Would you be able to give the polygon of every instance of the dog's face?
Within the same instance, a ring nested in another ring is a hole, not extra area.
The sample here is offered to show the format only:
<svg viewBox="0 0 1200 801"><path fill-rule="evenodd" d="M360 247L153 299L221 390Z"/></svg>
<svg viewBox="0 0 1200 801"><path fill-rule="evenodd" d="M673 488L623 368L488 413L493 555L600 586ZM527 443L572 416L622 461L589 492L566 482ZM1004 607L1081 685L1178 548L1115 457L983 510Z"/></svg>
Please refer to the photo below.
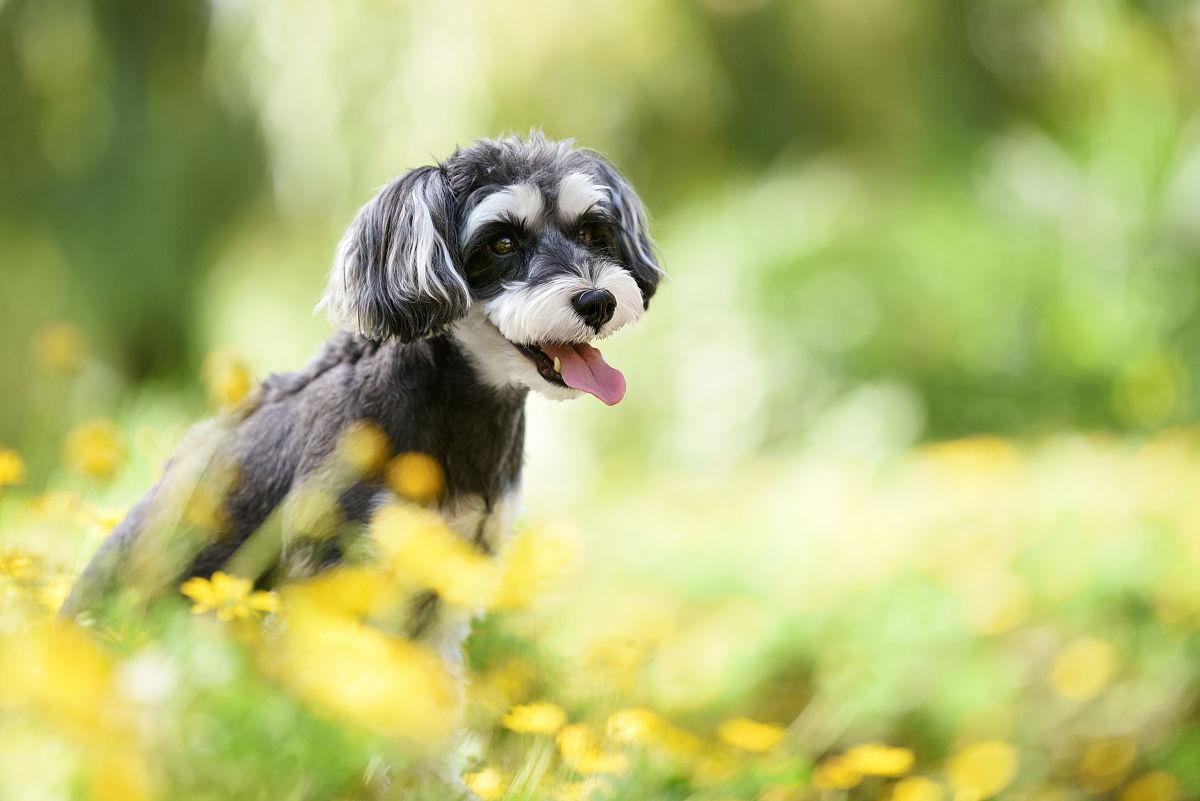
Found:
<svg viewBox="0 0 1200 801"><path fill-rule="evenodd" d="M339 324L372 338L408 341L449 330L489 383L498 386L526 386L557 400L588 392L610 405L619 401L625 392L625 380L589 343L640 319L661 279L642 204L627 182L600 155L536 137L485 140L458 152L439 166L416 169L388 186L360 211L341 243L323 304Z"/></svg>

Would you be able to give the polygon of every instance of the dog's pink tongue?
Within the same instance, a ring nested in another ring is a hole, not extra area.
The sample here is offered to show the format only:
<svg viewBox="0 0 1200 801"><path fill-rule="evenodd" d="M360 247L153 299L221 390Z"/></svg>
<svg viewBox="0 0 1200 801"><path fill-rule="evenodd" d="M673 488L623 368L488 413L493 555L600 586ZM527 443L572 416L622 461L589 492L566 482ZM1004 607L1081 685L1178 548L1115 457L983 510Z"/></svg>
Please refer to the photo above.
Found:
<svg viewBox="0 0 1200 801"><path fill-rule="evenodd" d="M608 405L615 405L622 399L626 391L626 382L622 373L606 363L599 350L585 343L572 345L542 345L541 349L549 356L560 359L562 380L569 386L592 394Z"/></svg>

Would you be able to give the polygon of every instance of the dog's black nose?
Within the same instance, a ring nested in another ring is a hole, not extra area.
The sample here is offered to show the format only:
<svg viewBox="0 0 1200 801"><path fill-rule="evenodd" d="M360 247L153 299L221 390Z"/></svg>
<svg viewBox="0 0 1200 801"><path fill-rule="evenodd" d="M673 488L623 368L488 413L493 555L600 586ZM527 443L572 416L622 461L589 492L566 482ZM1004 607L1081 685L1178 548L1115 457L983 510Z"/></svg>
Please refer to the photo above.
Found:
<svg viewBox="0 0 1200 801"><path fill-rule="evenodd" d="M611 292L601 289L591 289L580 293L572 298L572 303L579 316L591 327L597 331L614 316L617 304L615 297Z"/></svg>

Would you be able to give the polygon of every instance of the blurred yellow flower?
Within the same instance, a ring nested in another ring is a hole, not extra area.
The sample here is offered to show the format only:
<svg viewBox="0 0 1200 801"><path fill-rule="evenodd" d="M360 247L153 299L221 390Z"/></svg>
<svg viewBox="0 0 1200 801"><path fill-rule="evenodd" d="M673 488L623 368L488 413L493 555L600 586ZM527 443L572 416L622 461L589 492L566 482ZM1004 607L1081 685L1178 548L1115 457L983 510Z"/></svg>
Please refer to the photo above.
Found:
<svg viewBox="0 0 1200 801"><path fill-rule="evenodd" d="M420 504L429 504L439 500L445 488L444 471L439 463L432 457L424 453L416 452L408 452L397 455L387 467L387 481L392 490L402 498Z"/></svg>
<svg viewBox="0 0 1200 801"><path fill-rule="evenodd" d="M941 801L943 793L942 786L936 782L921 776L911 776L898 781L893 787L891 801Z"/></svg>
<svg viewBox="0 0 1200 801"><path fill-rule="evenodd" d="M538 734L554 734L565 725L567 717L565 711L555 703L542 702L533 704L514 706L505 716L502 721L503 726L515 732Z"/></svg>
<svg viewBox="0 0 1200 801"><path fill-rule="evenodd" d="M34 559L28 555L17 552L0 552L0 575L15 579L22 580L30 578L34 575Z"/></svg>
<svg viewBox="0 0 1200 801"><path fill-rule="evenodd" d="M526 607L535 599L562 586L569 576L576 557L575 542L565 537L537 530L528 530L517 535L504 551L500 572L499 583L491 603L492 609L517 609Z"/></svg>
<svg viewBox="0 0 1200 801"><path fill-rule="evenodd" d="M253 582L249 579L229 575L218 570L209 579L194 577L184 582L180 588L182 593L193 600L192 614L201 614L216 610L218 620L225 621L249 618L257 613L274 612L278 607L278 598L273 592L253 591Z"/></svg>
<svg viewBox="0 0 1200 801"><path fill-rule="evenodd" d="M425 646L389 635L346 615L326 613L317 604L305 603L286 607L283 628L269 650L263 651L264 666L295 694L324 712L385 736L401 737L417 748L438 749L456 729L461 716L460 690L438 655Z"/></svg>
<svg viewBox="0 0 1200 801"><path fill-rule="evenodd" d="M249 394L254 384L248 364L230 348L221 348L210 353L205 359L202 369L202 373L210 402L218 410L228 410L240 404Z"/></svg>
<svg viewBox="0 0 1200 801"><path fill-rule="evenodd" d="M367 420L360 420L348 426L339 439L337 450L340 461L349 467L355 475L367 475L374 474L382 468L391 451L391 444L385 432L374 422Z"/></svg>
<svg viewBox="0 0 1200 801"><path fill-rule="evenodd" d="M1105 739L1091 742L1085 750L1078 767L1081 783L1088 789L1094 792L1106 792L1121 783L1127 776L1133 764L1137 751L1136 743L1127 739Z"/></svg>
<svg viewBox="0 0 1200 801"><path fill-rule="evenodd" d="M89 772L89 798L95 801L149 801L154 797L151 791L149 771L142 757L133 752L97 754L92 761Z"/></svg>
<svg viewBox="0 0 1200 801"><path fill-rule="evenodd" d="M25 631L19 640L0 641L0 687L4 687L3 700L6 705L16 703L36 711L63 733L84 744L102 743L107 747L119 747L133 736L131 711L123 705L113 685L113 667L109 658L95 643L89 635L72 624L54 621Z"/></svg>
<svg viewBox="0 0 1200 801"><path fill-rule="evenodd" d="M998 436L983 434L931 444L922 449L920 452L936 464L952 469L955 473L988 473L1014 470L1020 463L1020 454L1010 441Z"/></svg>
<svg viewBox="0 0 1200 801"><path fill-rule="evenodd" d="M66 375L77 373L82 367L86 359L86 347L84 338L79 328L69 322L50 323L38 331L33 340L33 349L36 360L40 367L48 371Z"/></svg>
<svg viewBox="0 0 1200 801"><path fill-rule="evenodd" d="M463 781L470 790L483 801L494 801L505 795L506 785L505 777L496 768L488 767L479 771L463 775Z"/></svg>
<svg viewBox="0 0 1200 801"><path fill-rule="evenodd" d="M46 581L38 591L38 598L49 611L56 611L61 608L73 585L73 578L65 575L52 578Z"/></svg>
<svg viewBox="0 0 1200 801"><path fill-rule="evenodd" d="M726 720L718 728L717 733L722 742L747 751L762 753L768 751L777 745L783 738L785 731L782 727L758 722L744 717Z"/></svg>
<svg viewBox="0 0 1200 801"><path fill-rule="evenodd" d="M500 576L497 562L481 553L448 528L438 514L422 509L393 505L381 509L372 521L372 533L385 562L398 578L417 588L433 589L450 605L469 609L482 608L493 595Z"/></svg>
<svg viewBox="0 0 1200 801"><path fill-rule="evenodd" d="M1171 774L1164 771L1152 771L1141 776L1128 784L1122 791L1119 797L1119 801L1174 801L1178 794L1178 780Z"/></svg>
<svg viewBox="0 0 1200 801"><path fill-rule="evenodd" d="M585 774L623 774L629 769L629 761L623 754L607 752L602 749L600 741L594 730L586 724L576 723L564 727L557 733L557 743L565 764L573 770Z"/></svg>
<svg viewBox="0 0 1200 801"><path fill-rule="evenodd" d="M892 747L879 743L866 743L854 747L845 753L845 760L849 766L860 774L891 777L903 775L911 769L914 762L914 756L911 750L898 747Z"/></svg>
<svg viewBox="0 0 1200 801"><path fill-rule="evenodd" d="M351 565L343 565L304 581L288 583L282 590L281 606L288 608L311 607L319 612L342 615L354 618L365 618L399 606L407 594L398 590L386 575L367 567Z"/></svg>
<svg viewBox="0 0 1200 801"><path fill-rule="evenodd" d="M819 789L849 789L858 785L862 779L862 775L850 765L848 761L842 756L833 756L822 761L815 769L813 775L813 785Z"/></svg>
<svg viewBox="0 0 1200 801"><path fill-rule="evenodd" d="M63 459L69 468L85 476L102 480L112 478L120 467L124 458L124 449L120 441L119 429L113 421L101 418L85 421L68 433L63 446Z"/></svg>
<svg viewBox="0 0 1200 801"><path fill-rule="evenodd" d="M995 795L1008 786L1015 776L1018 764L1018 757L1014 747L1002 741L992 740L972 743L959 750L949 761L946 771L949 779L956 792L956 801L977 801Z"/></svg>
<svg viewBox="0 0 1200 801"><path fill-rule="evenodd" d="M647 708L641 707L618 711L609 716L606 726L606 735L617 742L628 743L644 743L654 738L657 733L663 728L664 723L657 713Z"/></svg>
<svg viewBox="0 0 1200 801"><path fill-rule="evenodd" d="M89 504L79 509L77 516L77 521L84 526L93 526L105 533L110 532L124 517L127 511L119 509L113 509Z"/></svg>
<svg viewBox="0 0 1200 801"><path fill-rule="evenodd" d="M1081 637L1069 643L1060 650L1052 664L1049 678L1051 686L1058 694L1070 700L1081 701L1089 699L1100 693L1111 681L1116 671L1117 662L1115 649L1106 641L1093 637Z"/></svg>
<svg viewBox="0 0 1200 801"><path fill-rule="evenodd" d="M26 473L25 463L15 450L7 449L0 449L0 487L20 484L25 481Z"/></svg>

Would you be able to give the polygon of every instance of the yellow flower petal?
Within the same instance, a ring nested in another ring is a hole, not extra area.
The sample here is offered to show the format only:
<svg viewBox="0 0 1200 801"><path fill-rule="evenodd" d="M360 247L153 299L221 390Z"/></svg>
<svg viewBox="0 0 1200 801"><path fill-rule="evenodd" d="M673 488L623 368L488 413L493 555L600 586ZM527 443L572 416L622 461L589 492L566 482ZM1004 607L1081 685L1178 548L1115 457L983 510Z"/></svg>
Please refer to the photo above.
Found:
<svg viewBox="0 0 1200 801"><path fill-rule="evenodd" d="M956 791L956 798L960 801L977 801L997 794L1007 786L1015 776L1018 764L1018 757L1014 748L1005 742L993 740L973 743L959 750L950 761L947 770L947 774Z"/></svg>
<svg viewBox="0 0 1200 801"><path fill-rule="evenodd" d="M853 747L845 755L848 764L856 771L864 775L895 777L906 773L913 767L914 755L909 749L892 747L879 743L868 743Z"/></svg>
<svg viewBox="0 0 1200 801"><path fill-rule="evenodd" d="M122 465L125 455L124 447L121 443L119 429L113 421L99 418L84 422L70 431L64 441L63 448L63 459L67 466L74 471L88 477L105 480L113 477Z"/></svg>
<svg viewBox="0 0 1200 801"><path fill-rule="evenodd" d="M494 768L489 767L480 771L464 775L463 780L467 787L483 801L493 801L503 797L506 787L504 775Z"/></svg>
<svg viewBox="0 0 1200 801"><path fill-rule="evenodd" d="M219 600L209 580L201 577L194 577L185 581L180 587L180 591L198 604L202 604L212 607L218 604Z"/></svg>
<svg viewBox="0 0 1200 801"><path fill-rule="evenodd" d="M503 719L502 724L507 728L515 732L539 734L555 734L566 722L567 717L565 712L558 704L544 702L526 705L514 706Z"/></svg>
<svg viewBox="0 0 1200 801"><path fill-rule="evenodd" d="M1051 687L1060 695L1070 700L1083 701L1098 695L1111 681L1116 671L1117 661L1115 650L1109 642L1093 637L1082 637L1067 644L1055 657L1049 677Z"/></svg>
<svg viewBox="0 0 1200 801"><path fill-rule="evenodd" d="M717 733L721 740L730 745L748 751L759 753L768 751L781 741L785 733L783 728L775 725L762 723L746 718L735 718L724 722L718 728Z"/></svg>
<svg viewBox="0 0 1200 801"><path fill-rule="evenodd" d="M914 776L900 780L893 788L892 801L941 801L943 793L941 785L927 778L919 776Z"/></svg>
<svg viewBox="0 0 1200 801"><path fill-rule="evenodd" d="M9 449L0 449L0 488L5 486L21 484L25 481L26 472L25 463L16 451Z"/></svg>

